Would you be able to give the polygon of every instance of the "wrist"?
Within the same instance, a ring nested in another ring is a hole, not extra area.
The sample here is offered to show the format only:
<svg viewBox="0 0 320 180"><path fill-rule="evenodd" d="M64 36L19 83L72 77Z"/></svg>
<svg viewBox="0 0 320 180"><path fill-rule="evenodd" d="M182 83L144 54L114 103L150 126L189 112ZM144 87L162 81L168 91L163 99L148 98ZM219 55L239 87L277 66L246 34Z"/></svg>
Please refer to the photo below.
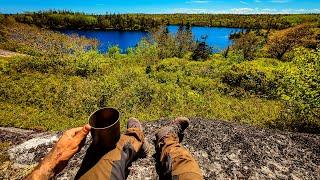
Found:
<svg viewBox="0 0 320 180"><path fill-rule="evenodd" d="M37 169L39 174L44 175L41 177L47 177L49 179L53 178L56 173L57 170L56 170L60 160L59 161L59 156L57 154L54 149L40 162L39 167Z"/></svg>
<svg viewBox="0 0 320 180"><path fill-rule="evenodd" d="M32 173L27 176L26 179L38 180L45 179L51 179L53 178L55 174L55 170L58 163L58 158L55 158L54 155L54 150L52 150L38 165L32 172Z"/></svg>
<svg viewBox="0 0 320 180"><path fill-rule="evenodd" d="M49 179L53 179L53 178L55 174L53 170L52 166L42 162L32 171L32 173L28 175L25 179L27 180L31 179L29 180L38 180Z"/></svg>
<svg viewBox="0 0 320 180"><path fill-rule="evenodd" d="M61 162L62 160L60 158L61 156L59 154L56 150L56 148L55 148L50 151L52 152L48 152L50 153L45 157L41 163L44 169L45 170L49 171L55 174L57 170L57 168Z"/></svg>

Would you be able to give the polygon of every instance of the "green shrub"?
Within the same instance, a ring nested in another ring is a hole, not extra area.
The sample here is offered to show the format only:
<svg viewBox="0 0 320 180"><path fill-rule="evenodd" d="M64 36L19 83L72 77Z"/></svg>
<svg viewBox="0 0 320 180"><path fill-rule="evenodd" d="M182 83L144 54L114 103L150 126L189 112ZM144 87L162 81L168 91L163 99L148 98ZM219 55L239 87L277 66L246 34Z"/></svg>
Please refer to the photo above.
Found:
<svg viewBox="0 0 320 180"><path fill-rule="evenodd" d="M121 53L121 48L120 50L119 46L116 45L116 46L109 47L107 54L109 58L110 57L112 59L118 59L120 57Z"/></svg>
<svg viewBox="0 0 320 180"><path fill-rule="evenodd" d="M41 29L37 27L13 22L9 22L11 23L0 24L0 33L2 37L6 41L0 41L0 48L18 52L26 54L33 56L39 56L48 55L52 57L55 56L60 56L64 54L77 52L86 50L87 49L96 49L97 41L81 37L74 35L70 36L64 35L60 33L47 30ZM7 18L13 18L12 16Z"/></svg>
<svg viewBox="0 0 320 180"><path fill-rule="evenodd" d="M0 14L0 23L4 23L3 22L5 18L6 17L2 14Z"/></svg>
<svg viewBox="0 0 320 180"><path fill-rule="evenodd" d="M156 44L152 44L145 39L142 39L138 44L132 51L128 53L128 58L131 59L131 63L133 61L136 63L147 65L151 65L156 64L159 60L159 50L157 45Z"/></svg>
<svg viewBox="0 0 320 180"><path fill-rule="evenodd" d="M159 58L162 59L176 57L182 58L190 52L191 52L195 49L196 43L193 39L193 37L191 29L191 25L188 23L186 26L182 24L180 24L178 30L176 34L170 34L167 26L161 27L158 29L151 32L152 40L150 41L157 45L158 53Z"/></svg>
<svg viewBox="0 0 320 180"><path fill-rule="evenodd" d="M87 77L91 75L99 75L107 72L109 67L105 67L108 63L107 59L101 54L96 51L92 51L82 52L82 51L74 55L53 56L53 57L46 55L40 57L24 56L20 56L14 57L2 67L3 72L7 74L24 73L29 72L27 73L37 72L44 73L61 74L73 76L76 75L76 76Z"/></svg>
<svg viewBox="0 0 320 180"><path fill-rule="evenodd" d="M286 63L271 59L261 59L248 62L243 62L238 64L232 65L230 69L223 74L222 81L228 85L224 90L224 92L236 97L242 97L256 96L269 99L282 100L285 105L280 117L275 121L269 121L269 126L289 130L303 132L319 133L320 122L319 117L320 111L320 82L318 77L320 77L320 50L296 49L293 53L294 60Z"/></svg>
<svg viewBox="0 0 320 180"><path fill-rule="evenodd" d="M297 66L293 69L284 69L281 79L282 86L277 90L281 93L281 97L286 103L286 109L283 111L282 116L274 125L283 129L287 129L295 131L316 133L320 133L320 64L320 49L316 50L310 50L302 48L295 50L295 57L293 61L291 66Z"/></svg>
<svg viewBox="0 0 320 180"><path fill-rule="evenodd" d="M272 33L267 42L267 48L268 53L271 57L279 59L283 59L286 53L287 53L296 48L300 46L307 46L312 43L313 36L310 30L312 26L304 24L303 24L301 25L300 25Z"/></svg>
<svg viewBox="0 0 320 180"><path fill-rule="evenodd" d="M254 32L250 32L248 29L248 32L244 33L239 33L239 35L240 37L234 39L234 45L232 45L232 48L237 51L242 55L244 59L248 60L252 60L255 58L258 51L262 46L264 42L264 38L262 36L256 35L258 34Z"/></svg>
<svg viewBox="0 0 320 180"><path fill-rule="evenodd" d="M75 68L75 75L79 76L86 77L93 74L97 74L98 75L102 73L102 65L104 62L105 61L103 56L96 51L91 51L83 53L81 55L74 57L74 61L69 65L73 65ZM116 57L115 53L112 55L114 59Z"/></svg>
<svg viewBox="0 0 320 180"><path fill-rule="evenodd" d="M192 59L197 61L202 60L206 60L210 57L209 56L212 52L212 48L209 46L204 42L201 42L197 44L197 46L193 52L192 57Z"/></svg>
<svg viewBox="0 0 320 180"><path fill-rule="evenodd" d="M222 78L222 82L230 86L224 90L225 92L231 95L238 97L246 97L249 95L255 95L266 98L271 99L276 99L279 95L277 89L279 85L280 85L278 81L277 76L281 71L285 64L272 59L260 59L249 62L245 62L231 66L230 70L225 73Z"/></svg>

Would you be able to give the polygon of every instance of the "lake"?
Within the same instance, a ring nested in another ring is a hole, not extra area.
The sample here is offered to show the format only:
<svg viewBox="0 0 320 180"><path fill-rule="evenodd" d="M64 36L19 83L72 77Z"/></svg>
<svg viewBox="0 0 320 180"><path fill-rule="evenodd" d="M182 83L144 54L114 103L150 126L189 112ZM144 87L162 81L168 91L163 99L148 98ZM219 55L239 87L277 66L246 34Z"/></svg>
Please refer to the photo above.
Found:
<svg viewBox="0 0 320 180"><path fill-rule="evenodd" d="M112 30L63 30L59 32L61 32L68 35L73 34L78 34L79 36L83 36L87 38L97 39L100 43L98 48L100 52L106 52L109 47L114 45L118 45L122 51L126 51L127 48L131 47L135 47L140 40L144 37L148 37L148 32L142 31L134 31ZM205 41L213 48L216 53L228 47L232 42L229 38L229 35L232 33L241 31L241 29L237 28L212 27L203 27L194 26L192 29L193 35L195 40L203 41L203 37L207 37ZM169 25L168 28L170 33L175 33L179 30L177 25Z"/></svg>

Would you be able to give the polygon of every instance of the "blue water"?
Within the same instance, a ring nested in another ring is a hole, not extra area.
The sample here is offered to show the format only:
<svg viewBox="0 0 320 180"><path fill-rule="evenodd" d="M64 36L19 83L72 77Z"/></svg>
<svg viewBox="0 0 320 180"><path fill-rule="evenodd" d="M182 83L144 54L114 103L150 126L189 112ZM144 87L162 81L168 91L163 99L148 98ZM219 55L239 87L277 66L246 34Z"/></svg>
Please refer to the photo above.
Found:
<svg viewBox="0 0 320 180"><path fill-rule="evenodd" d="M143 31L131 31L109 30L64 30L60 32L70 35L71 34L78 34L79 36L83 36L87 38L97 39L99 42L98 48L100 52L106 52L108 48L114 45L118 45L124 53L128 47L135 47L142 38L148 36L148 33ZM193 36L195 40L203 41L205 40L207 44L213 48L215 52L222 50L228 47L232 42L229 38L229 35L234 32L241 31L241 29L237 28L208 27L192 27ZM168 28L170 33L176 33L178 30L178 26L170 25ZM207 37L206 40L202 38Z"/></svg>
<svg viewBox="0 0 320 180"><path fill-rule="evenodd" d="M232 42L233 41L229 40L229 35L232 33L241 31L242 30L238 28L234 28L214 27L207 27L195 26L193 27L192 28L192 32L195 40L201 41L205 41L208 45L212 47L215 52L217 52L223 50L229 46ZM178 29L179 26L177 26L172 25L168 27L170 33L175 33L179 30Z"/></svg>

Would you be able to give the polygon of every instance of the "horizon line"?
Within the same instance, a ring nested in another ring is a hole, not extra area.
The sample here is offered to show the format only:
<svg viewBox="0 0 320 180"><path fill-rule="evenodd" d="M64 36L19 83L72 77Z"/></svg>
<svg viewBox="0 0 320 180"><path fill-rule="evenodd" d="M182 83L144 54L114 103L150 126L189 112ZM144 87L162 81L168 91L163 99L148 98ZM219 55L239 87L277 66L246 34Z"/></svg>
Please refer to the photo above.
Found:
<svg viewBox="0 0 320 180"><path fill-rule="evenodd" d="M318 12L304 12L284 13L258 13L208 13L203 12L195 13L184 13L180 12L164 13L153 13L133 12L128 13L120 12L115 12L95 13L90 13L81 11L63 10L59 9L57 10L53 9L49 9L49 10L30 11L26 11L14 13L2 13L0 10L0 14L5 15L27 14L42 13L51 13L49 12L61 13L65 12L66 13L76 13L88 15L105 15L116 14L127 15L125 14L131 15L129 14L135 15L133 14L140 15L171 15L175 14L188 15L320 15L320 13Z"/></svg>

